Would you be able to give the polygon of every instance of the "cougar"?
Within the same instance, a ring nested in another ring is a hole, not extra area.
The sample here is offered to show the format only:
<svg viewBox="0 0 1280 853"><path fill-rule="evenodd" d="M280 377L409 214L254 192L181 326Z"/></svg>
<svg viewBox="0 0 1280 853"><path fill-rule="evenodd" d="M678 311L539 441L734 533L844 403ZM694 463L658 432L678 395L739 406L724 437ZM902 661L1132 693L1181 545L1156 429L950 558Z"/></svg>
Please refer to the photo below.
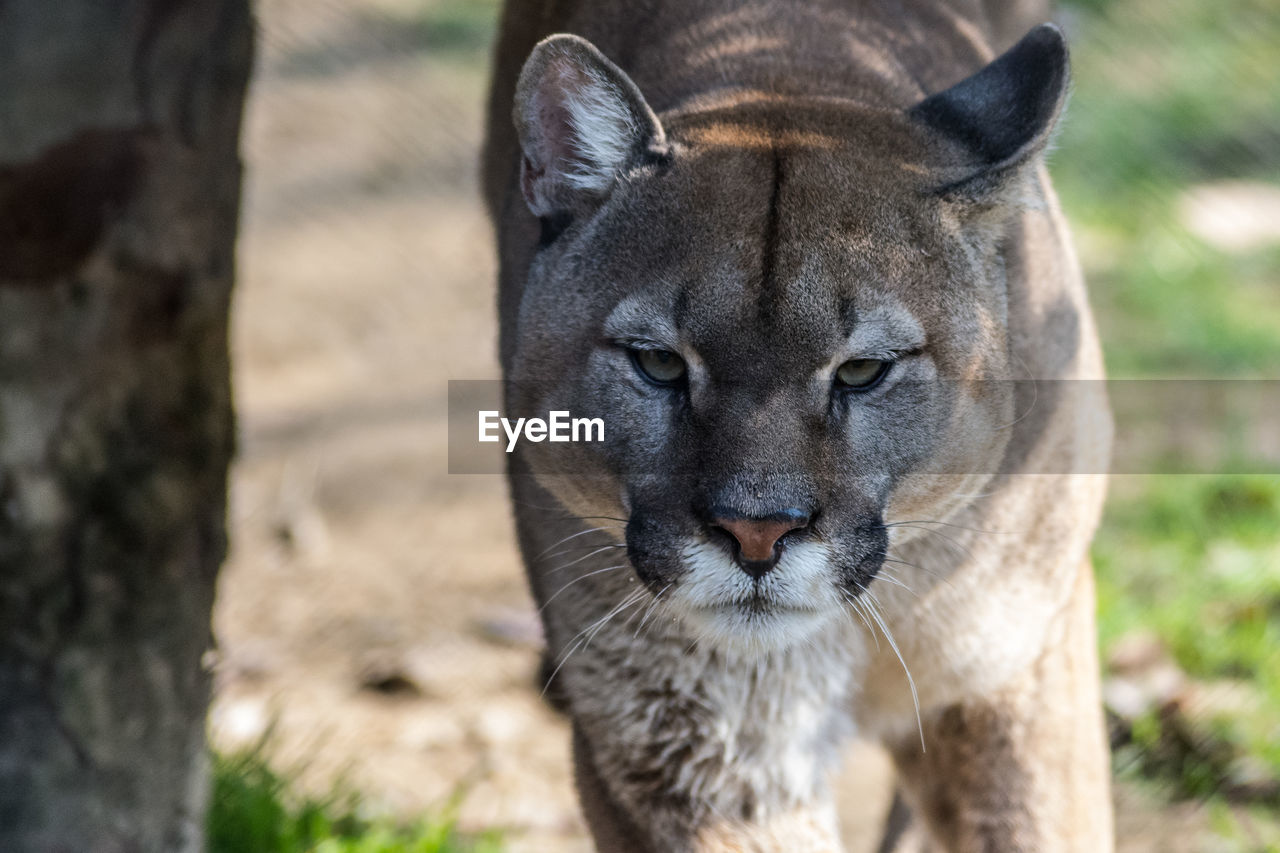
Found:
<svg viewBox="0 0 1280 853"><path fill-rule="evenodd" d="M604 419L603 442L519 444L507 459L518 538L546 635L544 687L570 717L579 803L600 851L835 851L841 848L830 786L843 745L854 737L880 742L893 758L899 794L882 850L908 838L947 851L1109 851L1112 841L1108 762L1099 698L1090 543L1100 513L1111 430L1104 400L1068 406L1062 388L1098 386L1103 365L1086 293L1043 160L1068 92L1067 45L1044 11L1014 0L757 0L509 0L501 20L484 158L485 195L498 235L500 343L507 407L527 413L570 412Z"/></svg>

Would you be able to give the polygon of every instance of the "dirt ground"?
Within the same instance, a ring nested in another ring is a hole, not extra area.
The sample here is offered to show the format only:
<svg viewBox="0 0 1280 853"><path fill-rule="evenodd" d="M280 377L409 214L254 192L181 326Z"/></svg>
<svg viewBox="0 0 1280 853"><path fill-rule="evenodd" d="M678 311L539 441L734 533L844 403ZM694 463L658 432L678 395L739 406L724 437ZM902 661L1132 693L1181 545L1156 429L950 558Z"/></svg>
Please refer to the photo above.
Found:
<svg viewBox="0 0 1280 853"><path fill-rule="evenodd" d="M462 821L468 827L503 827L512 851L588 851L573 796L566 727L533 689L537 643L500 477L446 474L446 380L496 378L492 240L475 185L485 76L482 57L464 61L394 26L425 8L412 0L261 0L261 50L243 143L248 167L233 345L241 447L232 487L232 554L223 574L215 617L218 687L209 723L214 743L225 750L257 742L269 728L272 756L314 791L327 791L336 780L361 793L372 807L407 815L436 807L463 790ZM888 802L888 767L878 751L854 747L841 792L851 852L866 850ZM1127 850L1176 850L1180 818L1166 814L1164 840L1145 837Z"/></svg>

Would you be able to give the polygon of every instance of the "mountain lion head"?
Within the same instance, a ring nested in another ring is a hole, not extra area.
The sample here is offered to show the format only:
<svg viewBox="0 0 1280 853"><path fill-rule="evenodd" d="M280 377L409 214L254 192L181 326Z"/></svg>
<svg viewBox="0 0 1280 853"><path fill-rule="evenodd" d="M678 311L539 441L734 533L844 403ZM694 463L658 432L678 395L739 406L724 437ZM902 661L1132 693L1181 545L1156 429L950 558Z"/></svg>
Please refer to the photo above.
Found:
<svg viewBox="0 0 1280 853"><path fill-rule="evenodd" d="M1009 356L1004 245L1019 207L1044 203L1038 164L1067 91L1066 48L1057 29L1043 25L977 74L903 111L825 97L784 98L737 88L656 114L632 80L589 43L575 36L555 35L536 46L518 83L514 114L523 154L521 190L543 233L519 306L509 405L530 411L565 410L606 418L605 442L570 447L528 446L521 461L572 513L625 520L625 551L638 579L697 635L727 646L774 648L799 641L840 613L893 565L889 550L913 519L943 519L998 470L1015 414L1008 382L1019 373Z"/></svg>

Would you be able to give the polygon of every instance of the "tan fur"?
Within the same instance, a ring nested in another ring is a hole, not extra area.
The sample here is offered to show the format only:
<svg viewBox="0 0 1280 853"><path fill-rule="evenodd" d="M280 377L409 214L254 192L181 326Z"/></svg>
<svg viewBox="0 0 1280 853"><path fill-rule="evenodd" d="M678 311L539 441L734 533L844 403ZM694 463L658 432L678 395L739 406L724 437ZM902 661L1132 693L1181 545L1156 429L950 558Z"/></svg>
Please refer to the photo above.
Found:
<svg viewBox="0 0 1280 853"><path fill-rule="evenodd" d="M1034 136L975 167L971 149L916 106L987 65L1044 13L1030 3L656 0L645 3L512 0L505 11L496 59L484 184L501 251L501 350L511 408L603 412L619 444L602 448L530 446L512 456L511 481L521 545L547 630L549 686L573 719L578 791L597 846L603 851L839 851L828 778L841 743L853 734L889 745L922 831L939 850L1107 851L1111 844L1107 757L1098 699L1088 547L1101 507L1111 427L1096 383L1058 381L1102 378L1101 356L1080 273L1040 155L1066 89L1049 73ZM711 494L757 508L808 501L819 511L764 579L746 580L698 509ZM831 375L843 360L891 349L897 383L880 396L831 405ZM689 366L679 401L638 379L623 350L631 336L657 340ZM757 619L735 609L745 589L778 607Z"/></svg>
<svg viewBox="0 0 1280 853"><path fill-rule="evenodd" d="M977 700L952 705L929 723L927 753L912 736L894 743L894 756L913 802L945 850L1055 851L1104 850L1111 846L1112 826L1110 811L1102 797L1108 787L1108 768L1104 756L1092 606L1093 589L1091 569L1081 565L1071 608L1056 619L1044 650L1031 668L1001 688Z"/></svg>

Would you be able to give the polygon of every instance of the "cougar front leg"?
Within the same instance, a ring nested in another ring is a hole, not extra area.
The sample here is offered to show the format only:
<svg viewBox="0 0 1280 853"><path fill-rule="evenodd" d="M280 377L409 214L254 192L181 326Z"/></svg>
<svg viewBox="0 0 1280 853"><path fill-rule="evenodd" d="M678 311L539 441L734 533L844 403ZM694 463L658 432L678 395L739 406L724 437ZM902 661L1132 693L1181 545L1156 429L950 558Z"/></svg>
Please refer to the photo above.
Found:
<svg viewBox="0 0 1280 853"><path fill-rule="evenodd" d="M743 811L736 816L714 811L711 802L672 795L659 790L625 792L625 803L597 767L592 748L575 725L574 748L575 779L581 805L597 849L602 853L684 853L777 853L781 851L801 851L805 853L839 853L842 849L836 835L834 808L829 800L792 807L775 815L768 812L750 818L741 815L753 809L744 797L740 802Z"/></svg>
<svg viewBox="0 0 1280 853"><path fill-rule="evenodd" d="M779 853L837 853L841 850L827 780L845 726L846 691L829 672L820 677L804 653L779 653L776 658L733 661L720 652L690 646L687 638L635 640L629 630L630 649L602 643L571 658L565 669L573 669L566 683L569 709L574 722L574 756L580 801L598 848L606 853Z"/></svg>
<svg viewBox="0 0 1280 853"><path fill-rule="evenodd" d="M741 779L729 784L735 791L693 791L663 790L644 777L648 774L612 767L606 772L599 767L596 752L577 725L574 731L575 778L583 811L598 850L602 853L709 853L840 853L833 803L824 796L802 804L762 803L755 798L758 793L741 787ZM670 769L677 775L698 773L699 767L680 767L680 759L690 757L692 751L677 750ZM768 773L770 768L759 767L755 772ZM752 768L740 766L736 770L749 772Z"/></svg>
<svg viewBox="0 0 1280 853"><path fill-rule="evenodd" d="M925 721L926 753L914 736L890 746L907 796L918 819L922 818L938 849L949 851L1035 851L1039 853L1104 853L1112 849L1112 810L1109 793L1109 760L1099 697L1091 568L1083 566L1073 601L1042 657L1025 675L995 695L951 707Z"/></svg>

